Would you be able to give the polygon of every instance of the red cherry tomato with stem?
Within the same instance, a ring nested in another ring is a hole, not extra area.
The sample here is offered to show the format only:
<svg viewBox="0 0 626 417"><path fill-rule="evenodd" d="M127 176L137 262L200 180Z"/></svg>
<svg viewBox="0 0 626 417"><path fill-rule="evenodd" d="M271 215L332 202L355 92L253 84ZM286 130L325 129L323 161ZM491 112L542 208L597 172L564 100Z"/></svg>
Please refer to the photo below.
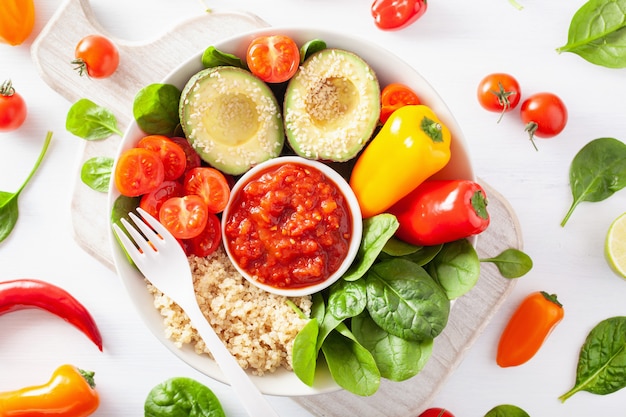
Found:
<svg viewBox="0 0 626 417"><path fill-rule="evenodd" d="M289 80L295 73L299 67L300 57L299 48L293 39L285 35L269 35L255 38L249 45L246 56L246 61L250 71L259 78L268 83L280 83Z"/></svg>
<svg viewBox="0 0 626 417"><path fill-rule="evenodd" d="M454 415L445 409L441 408L429 408L420 414L418 417L454 417Z"/></svg>
<svg viewBox="0 0 626 417"><path fill-rule="evenodd" d="M184 180L184 186L185 194L190 194L199 195L204 201L207 206L209 212L214 213L219 213L223 211L227 204L230 197L230 188L227 180L223 174L217 169L209 167L198 167L188 171Z"/></svg>
<svg viewBox="0 0 626 417"><path fill-rule="evenodd" d="M190 239L199 235L205 229L209 213L206 205L200 196L194 195L187 195L182 197L173 197L163 202L159 211L159 220L172 234L176 239Z"/></svg>
<svg viewBox="0 0 626 417"><path fill-rule="evenodd" d="M511 111L519 104L521 97L521 90L518 81L512 75L504 73L493 73L484 77L479 83L477 91L477 97L480 104L484 109L494 112L500 112L500 117L498 123L502 118L505 113Z"/></svg>
<svg viewBox="0 0 626 417"><path fill-rule="evenodd" d="M177 179L185 172L187 156L182 148L177 144L165 136L159 135L150 135L142 138L135 147L149 149L159 154L164 166L164 180L173 180Z"/></svg>
<svg viewBox="0 0 626 417"><path fill-rule="evenodd" d="M111 76L117 69L119 65L119 53L117 48L113 42L104 36L98 35L88 35L79 41L75 49L75 58L71 63L77 66L75 68L81 76L86 73L93 78L105 78Z"/></svg>
<svg viewBox="0 0 626 417"><path fill-rule="evenodd" d="M420 104L419 98L415 92L412 89L405 85L400 83L391 83L383 88L381 95L381 109L380 120L383 124L396 109L406 105L416 105Z"/></svg>
<svg viewBox="0 0 626 417"><path fill-rule="evenodd" d="M520 115L522 120L525 124L525 128L534 147L538 150L533 137L548 138L556 136L565 128L568 118L568 112L566 107L562 100L555 94L548 92L543 92L534 94L523 101L520 110Z"/></svg>
<svg viewBox="0 0 626 417"><path fill-rule="evenodd" d="M371 13L374 19L375 25L382 30L398 30L406 27L410 25L423 15L427 9L427 0L375 0L371 7Z"/></svg>
<svg viewBox="0 0 626 417"><path fill-rule="evenodd" d="M143 148L131 148L121 153L116 165L114 176L115 185L121 194L129 197L133 197L152 192L160 186L164 179L164 174L165 170L159 154L151 150Z"/></svg>
<svg viewBox="0 0 626 417"><path fill-rule="evenodd" d="M25 101L20 94L16 92L12 85L11 80L5 80L0 87L0 132L7 132L15 130L23 124L27 115L27 107Z"/></svg>

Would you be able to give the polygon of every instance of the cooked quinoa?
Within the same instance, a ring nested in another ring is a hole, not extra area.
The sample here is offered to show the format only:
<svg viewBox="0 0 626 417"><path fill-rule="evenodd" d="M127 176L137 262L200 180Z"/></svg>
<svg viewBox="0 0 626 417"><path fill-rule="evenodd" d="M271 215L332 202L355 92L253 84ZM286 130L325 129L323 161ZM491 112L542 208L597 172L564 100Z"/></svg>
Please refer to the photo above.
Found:
<svg viewBox="0 0 626 417"><path fill-rule="evenodd" d="M311 302L310 296L289 298L268 293L250 284L236 271L222 248L209 257L203 258L193 256L189 257L197 299L202 311L242 367L257 375L275 371L281 367L291 370L292 347L295 336L306 323L287 303L288 298L309 317ZM154 304L164 318L166 337L172 340L179 348L186 344L192 345L198 354L210 354L204 343L191 324L187 316L179 306L148 283L148 289L154 297Z"/></svg>

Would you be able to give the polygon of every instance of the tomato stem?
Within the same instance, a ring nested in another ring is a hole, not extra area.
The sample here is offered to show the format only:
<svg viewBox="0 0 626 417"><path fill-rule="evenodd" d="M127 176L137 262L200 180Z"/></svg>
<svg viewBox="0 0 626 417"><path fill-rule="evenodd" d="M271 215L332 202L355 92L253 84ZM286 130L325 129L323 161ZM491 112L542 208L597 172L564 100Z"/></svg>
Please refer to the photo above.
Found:
<svg viewBox="0 0 626 417"><path fill-rule="evenodd" d="M9 97L13 95L15 92L14 88L12 87L12 83L10 79L4 81L0 87L0 95Z"/></svg>
<svg viewBox="0 0 626 417"><path fill-rule="evenodd" d="M531 121L526 125L525 130L529 134L529 138L532 144L536 151L538 151L538 148L534 140L534 135L538 127L538 123Z"/></svg>

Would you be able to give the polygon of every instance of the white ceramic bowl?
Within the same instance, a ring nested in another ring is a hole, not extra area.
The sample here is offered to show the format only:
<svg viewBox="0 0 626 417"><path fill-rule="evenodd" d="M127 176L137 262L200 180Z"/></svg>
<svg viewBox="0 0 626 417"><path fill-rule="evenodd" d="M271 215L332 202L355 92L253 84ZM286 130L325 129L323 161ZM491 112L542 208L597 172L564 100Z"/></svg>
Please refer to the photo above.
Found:
<svg viewBox="0 0 626 417"><path fill-rule="evenodd" d="M404 83L416 91L423 103L429 106L448 127L452 133L451 159L448 165L437 174L438 178L449 179L458 178L475 180L474 175L463 133L441 97L417 71L397 56L369 41L350 35L324 30L281 27L270 27L236 36L214 44L219 49L244 58L248 43L257 36L263 34L285 34L290 36L300 45L309 40L318 38L324 40L329 47L335 47L354 52L368 62L376 72L381 86L394 82ZM112 253L118 274L140 316L153 334L179 358L197 370L217 380L227 382L217 364L205 355L197 355L190 346L178 348L164 335L163 319L153 305L153 299L146 289L143 277L127 260L124 253L116 243L111 231ZM264 394L284 396L303 396L335 391L340 389L327 371L322 370L316 377L315 385L310 387L301 382L292 371L279 370L273 374L262 376L250 376ZM182 89L191 76L202 69L201 58L203 50L172 71L162 82L172 84ZM134 122L127 129L117 154L133 146L144 134ZM109 211L119 195L113 185L109 194Z"/></svg>
<svg viewBox="0 0 626 417"><path fill-rule="evenodd" d="M268 160L255 166L244 174L235 184L231 192L230 200L222 215L222 239L226 253L237 270L252 284L268 292L289 297L295 297L309 295L323 290L338 280L348 269L357 255L362 235L362 219L358 201L346 180L336 171L324 163L295 156L285 156ZM276 169L290 163L305 166L320 172L337 187L345 199L351 216L350 223L351 235L347 254L338 269L323 281L313 285L294 288L272 286L262 283L238 264L230 249L230 240L227 236L225 229L233 207L244 187L252 180L256 179L261 173Z"/></svg>

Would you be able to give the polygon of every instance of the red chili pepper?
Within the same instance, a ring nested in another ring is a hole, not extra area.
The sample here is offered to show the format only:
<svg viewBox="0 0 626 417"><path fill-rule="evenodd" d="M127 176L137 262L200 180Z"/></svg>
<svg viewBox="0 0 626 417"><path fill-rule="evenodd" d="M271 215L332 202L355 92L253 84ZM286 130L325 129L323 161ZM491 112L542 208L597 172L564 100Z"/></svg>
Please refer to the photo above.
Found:
<svg viewBox="0 0 626 417"><path fill-rule="evenodd" d="M0 315L14 311L31 308L40 308L56 315L75 326L91 339L102 352L102 338L94 320L86 308L68 292L57 286L43 281L30 279L19 279L4 282L0 282Z"/></svg>
<svg viewBox="0 0 626 417"><path fill-rule="evenodd" d="M427 0L375 0L371 7L371 12L377 27L384 30L396 30L401 29L411 24L424 14L427 9Z"/></svg>
<svg viewBox="0 0 626 417"><path fill-rule="evenodd" d="M395 215L400 223L396 236L400 239L412 244L420 246L429 246L449 242L474 235L483 231L488 227L490 219L487 209L487 199L485 191L478 183L467 180L430 180L423 183L387 211Z"/></svg>

